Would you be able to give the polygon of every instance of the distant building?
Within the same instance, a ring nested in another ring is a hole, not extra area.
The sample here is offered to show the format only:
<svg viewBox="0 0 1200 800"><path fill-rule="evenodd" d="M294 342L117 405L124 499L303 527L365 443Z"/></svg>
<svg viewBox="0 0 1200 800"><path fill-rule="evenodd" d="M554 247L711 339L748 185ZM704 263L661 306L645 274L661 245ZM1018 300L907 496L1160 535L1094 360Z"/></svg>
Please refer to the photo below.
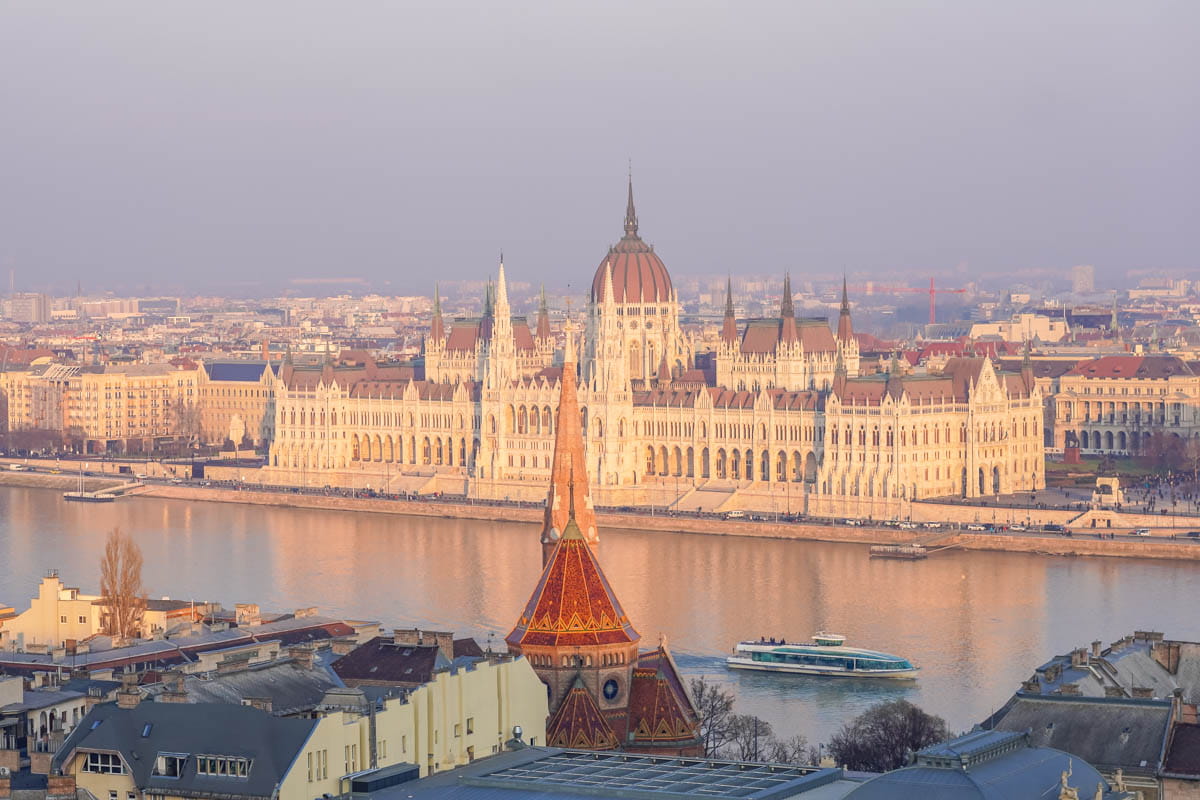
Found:
<svg viewBox="0 0 1200 800"><path fill-rule="evenodd" d="M1095 270L1093 265L1076 265L1071 269L1072 292L1075 294L1089 294L1095 292Z"/></svg>
<svg viewBox="0 0 1200 800"><path fill-rule="evenodd" d="M1043 413L1041 393L1028 366L1019 373L999 373L987 358L951 358L938 375L905 375L895 362L889 374L858 378L838 377L825 404L825 457L818 469L817 495L809 503L814 513L831 515L848 513L880 519L903 518L906 501L943 496L978 497L1044 488Z"/></svg>
<svg viewBox="0 0 1200 800"><path fill-rule="evenodd" d="M239 446L260 447L268 445L272 439L275 420L274 396L275 373L267 361L242 361L238 362L204 361L200 385L198 405L200 418L199 442L205 444L220 445L228 440Z"/></svg>
<svg viewBox="0 0 1200 800"><path fill-rule="evenodd" d="M833 470L827 454L846 445L834 443L828 409L837 405L836 376L857 380L863 368L845 285L837 322L796 317L789 276L777 316L738 322L727 290L725 315L706 352L697 352L701 340L683 326L677 292L659 254L641 238L630 191L622 236L594 271L581 342L568 333L569 347L578 349L578 401L591 499L600 506L651 505L703 511L753 510L844 514L869 513L859 496L836 490L844 471L881 497L889 455L884 444L854 454L859 464L839 463L837 481L820 488L818 467ZM445 321L438 296L424 351L424 372L371 362L280 366L274 392L276 408L269 462L259 478L268 483L344 486L396 492L464 494L473 498L539 501L551 479L555 408L564 374L544 303L529 321L513 317L503 264L494 287L487 286L480 317ZM928 483L922 470L885 480L892 507L912 497L914 479L920 499L963 493L962 467L969 471L967 493L995 494L1033 472L1020 464L1042 459L1041 437L1016 457L998 429L1001 447L974 437L961 442L961 463L949 477L944 463L932 463ZM1003 376L1004 414L1017 414L1029 398L1011 395L1017 385ZM961 396L936 400L960 416ZM977 488L979 467L1000 474Z"/></svg>
<svg viewBox="0 0 1200 800"><path fill-rule="evenodd" d="M1013 315L1010 320L994 322L978 322L972 325L969 336L973 339L997 337L1007 342L1031 342L1035 340L1042 342L1057 342L1067 338L1070 332L1066 319L1028 313Z"/></svg>
<svg viewBox="0 0 1200 800"><path fill-rule="evenodd" d="M8 302L9 308L9 318L16 322L39 324L48 321L50 317L50 303L47 295L36 293L16 293L11 296Z"/></svg>
<svg viewBox="0 0 1200 800"><path fill-rule="evenodd" d="M1158 433L1177 438L1185 442L1200 436L1200 364L1169 355L1111 355L1081 361L1058 378L1059 392L1054 398L1054 448L1077 443L1083 452L1129 455L1142 453L1153 435Z"/></svg>

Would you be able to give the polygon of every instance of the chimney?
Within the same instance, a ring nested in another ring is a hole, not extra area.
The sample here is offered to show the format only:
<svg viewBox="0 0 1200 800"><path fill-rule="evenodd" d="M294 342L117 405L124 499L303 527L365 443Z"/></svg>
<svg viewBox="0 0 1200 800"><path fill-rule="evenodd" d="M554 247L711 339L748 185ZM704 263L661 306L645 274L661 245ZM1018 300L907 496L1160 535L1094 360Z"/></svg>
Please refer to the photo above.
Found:
<svg viewBox="0 0 1200 800"><path fill-rule="evenodd" d="M1102 643L1100 640L1096 640L1091 643L1091 655L1094 660L1098 660L1102 654Z"/></svg>
<svg viewBox="0 0 1200 800"><path fill-rule="evenodd" d="M1105 697L1124 697L1125 693L1120 686L1108 685L1104 685Z"/></svg>
<svg viewBox="0 0 1200 800"><path fill-rule="evenodd" d="M1140 698L1147 699L1154 697L1152 688L1146 687L1132 687L1132 698Z"/></svg>
<svg viewBox="0 0 1200 800"><path fill-rule="evenodd" d="M1071 667L1079 667L1087 664L1087 651L1082 648L1077 648L1071 652Z"/></svg>
<svg viewBox="0 0 1200 800"><path fill-rule="evenodd" d="M257 697L243 697L242 704L271 714L273 710L273 704L271 698Z"/></svg>
<svg viewBox="0 0 1200 800"><path fill-rule="evenodd" d="M84 699L84 704L85 714L95 706L102 702L104 698L102 689L98 687L90 687Z"/></svg>
<svg viewBox="0 0 1200 800"><path fill-rule="evenodd" d="M9 773L0 776L0 800L10 800L11 796L11 778Z"/></svg>
<svg viewBox="0 0 1200 800"><path fill-rule="evenodd" d="M269 339L263 338L261 345L261 353L263 361L270 361L269 344Z"/></svg>
<svg viewBox="0 0 1200 800"><path fill-rule="evenodd" d="M356 640L345 638L339 638L332 641L331 646L331 650L334 655L344 655L350 653L358 646Z"/></svg>
<svg viewBox="0 0 1200 800"><path fill-rule="evenodd" d="M136 708L140 704L142 696L138 683L138 674L131 672L122 673L120 678L121 686L117 693L117 703L119 708L126 709Z"/></svg>
<svg viewBox="0 0 1200 800"><path fill-rule="evenodd" d="M1060 694L1067 696L1080 696L1082 693L1080 688L1077 683L1063 683L1060 688Z"/></svg>
<svg viewBox="0 0 1200 800"><path fill-rule="evenodd" d="M261 620L259 605L252 603L238 603L235 607L235 616L236 624L240 626L250 626L260 624Z"/></svg>
<svg viewBox="0 0 1200 800"><path fill-rule="evenodd" d="M313 606L311 607L298 608L294 610L293 616L296 618L305 618L315 616L317 613L317 607Z"/></svg>
<svg viewBox="0 0 1200 800"><path fill-rule="evenodd" d="M46 800L75 800L77 790L75 777L71 775L50 774L47 778Z"/></svg>
<svg viewBox="0 0 1200 800"><path fill-rule="evenodd" d="M163 674L162 681L166 690L160 696L160 701L166 703L187 703L187 693L184 674L179 670L171 670Z"/></svg>
<svg viewBox="0 0 1200 800"><path fill-rule="evenodd" d="M1038 678L1036 675L1022 683L1022 691L1034 694L1040 694L1041 690L1041 686Z"/></svg>
<svg viewBox="0 0 1200 800"><path fill-rule="evenodd" d="M290 646L287 651L289 657L305 670L313 670L315 654L312 646L301 646Z"/></svg>
<svg viewBox="0 0 1200 800"><path fill-rule="evenodd" d="M1172 709L1172 718L1175 723L1179 723L1183 721L1183 689L1178 687L1173 690L1171 699Z"/></svg>

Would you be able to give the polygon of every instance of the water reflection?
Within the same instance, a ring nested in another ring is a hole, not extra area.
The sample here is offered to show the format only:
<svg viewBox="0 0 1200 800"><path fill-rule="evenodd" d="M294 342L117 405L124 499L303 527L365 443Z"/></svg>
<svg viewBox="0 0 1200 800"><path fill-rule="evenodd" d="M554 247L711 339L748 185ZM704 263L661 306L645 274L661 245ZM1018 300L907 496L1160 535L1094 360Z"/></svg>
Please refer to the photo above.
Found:
<svg viewBox="0 0 1200 800"><path fill-rule="evenodd" d="M1154 628L1179 638L1200 638L1190 606L1198 566L1167 562L1041 557L1021 554L947 553L919 563L868 559L863 546L604 530L601 557L607 574L647 646L666 633L682 669L728 682L739 695L739 710L764 716L781 734L803 733L813 741L824 740L844 720L878 700L904 697L946 717L953 728L967 728L1004 702L1022 679L1051 655L1099 638L1107 642L1135 629ZM507 633L536 581L541 561L534 525L136 499L95 507L64 503L53 491L0 488L0 599L23 610L46 568L58 568L69 583L94 591L105 532L118 524L135 538L145 555L144 579L152 596L258 603L271 610L315 606L330 614L379 620L386 625L441 627L499 641ZM726 671L722 660L737 640L767 635L801 640L822 627L844 633L850 643L903 655L923 667L916 682L866 681Z"/></svg>

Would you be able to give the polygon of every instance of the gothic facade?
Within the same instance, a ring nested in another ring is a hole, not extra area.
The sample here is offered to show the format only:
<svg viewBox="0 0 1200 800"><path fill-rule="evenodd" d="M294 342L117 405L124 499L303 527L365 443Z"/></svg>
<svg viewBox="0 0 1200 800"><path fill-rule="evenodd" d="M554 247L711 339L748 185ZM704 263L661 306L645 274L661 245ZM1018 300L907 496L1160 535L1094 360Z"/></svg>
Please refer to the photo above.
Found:
<svg viewBox="0 0 1200 800"><path fill-rule="evenodd" d="M484 499L541 500L551 479L564 354L579 352L577 396L590 503L609 506L652 504L680 509L847 513L853 506L889 513L905 501L933 496L991 494L1041 480L1041 425L1028 443L1021 425L1005 427L1004 439L971 438L960 443L961 465L930 461L930 478L897 440L932 424L939 445L943 429L975 431L976 420L1014 420L1041 400L978 358L973 382L927 376L858 378L859 356L846 289L835 330L823 319L797 318L787 277L778 317L737 321L729 296L718 349L710 354L716 374L696 370L696 340L681 326L681 306L669 274L653 247L642 240L630 187L622 237L601 260L593 278L579 339L569 330L560 349L543 303L532 321L512 315L503 263L486 293L480 317L446 321L437 301L425 350L424 374L364 358L330 360L320 368L285 365L275 379L276 422L265 480L413 492L440 491ZM881 431L850 455L839 431L861 415ZM893 443L888 442L880 414L892 414ZM970 472L964 493L961 470ZM980 484L979 467L990 472Z"/></svg>

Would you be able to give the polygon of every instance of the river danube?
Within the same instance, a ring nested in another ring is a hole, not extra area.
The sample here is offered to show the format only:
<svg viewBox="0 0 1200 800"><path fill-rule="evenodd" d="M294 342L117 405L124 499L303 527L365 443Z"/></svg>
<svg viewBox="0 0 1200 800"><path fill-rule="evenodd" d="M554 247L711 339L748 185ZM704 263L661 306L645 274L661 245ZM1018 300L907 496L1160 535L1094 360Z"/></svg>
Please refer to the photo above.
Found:
<svg viewBox="0 0 1200 800"><path fill-rule="evenodd" d="M600 555L606 574L647 647L666 634L682 670L726 682L737 692L739 712L760 715L782 734L802 733L815 744L874 701L902 697L946 718L953 729L967 729L1006 701L1022 680L1051 656L1100 638L1105 644L1137 629L1157 629L1174 638L1200 639L1195 607L1200 566L1163 561L1074 558L979 552L941 553L924 562L869 560L866 546L602 529ZM0 600L23 611L45 570L56 567L69 585L96 592L104 534L116 525L133 535L145 555L144 582L152 597L258 603L266 611L312 606L332 616L377 620L387 627L414 626L452 630L500 645L539 577L540 559L536 525L134 498L107 505L65 504L56 491L0 487ZM801 640L819 629L842 632L852 644L904 655L923 667L918 681L871 682L726 672L722 660L736 640L766 635Z"/></svg>

